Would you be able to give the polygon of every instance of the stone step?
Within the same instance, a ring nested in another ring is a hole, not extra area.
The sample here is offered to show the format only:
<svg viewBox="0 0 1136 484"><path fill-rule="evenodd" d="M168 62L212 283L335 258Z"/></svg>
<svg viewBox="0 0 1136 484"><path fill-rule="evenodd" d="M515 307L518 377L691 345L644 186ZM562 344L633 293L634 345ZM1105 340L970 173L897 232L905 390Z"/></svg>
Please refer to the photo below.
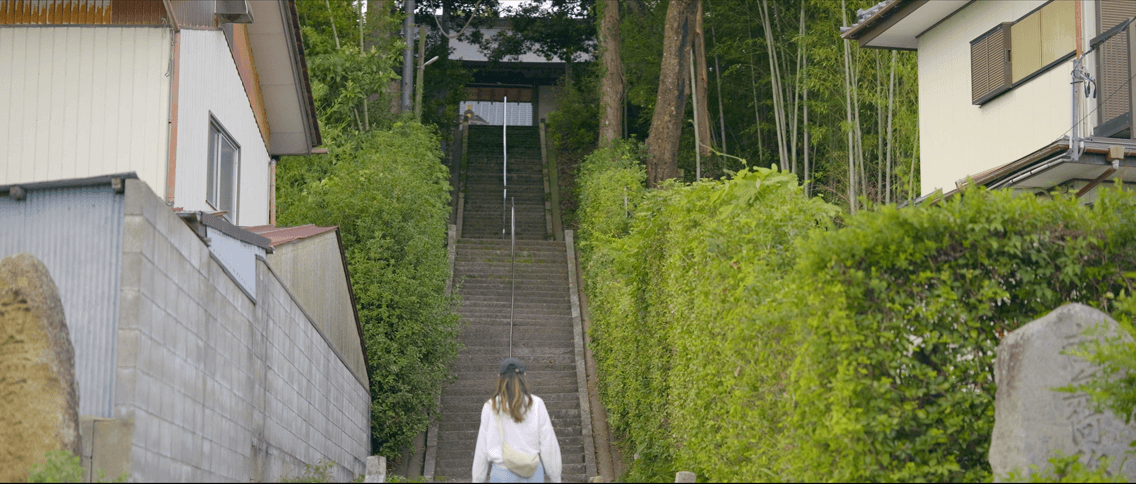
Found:
<svg viewBox="0 0 1136 484"><path fill-rule="evenodd" d="M536 371L543 371L555 369L559 371L571 370L575 370L575 360L574 355L551 355L538 357L528 358L524 361L527 370ZM499 365L501 359L493 355L461 355L456 358L455 365L459 368L478 368L479 370L484 367L492 369Z"/></svg>
<svg viewBox="0 0 1136 484"><path fill-rule="evenodd" d="M471 482L472 474L472 454L468 460L460 461L443 461L439 460L435 472L435 478L443 482ZM569 483L577 482L582 483L586 482L584 464L562 464L561 478L562 482Z"/></svg>
<svg viewBox="0 0 1136 484"><path fill-rule="evenodd" d="M571 315L571 308L569 303L566 299L560 303L540 302L525 302L521 300L494 302L486 301L466 303L462 304L459 309L463 310L463 314L472 314L480 312L498 312L507 316L512 310L514 317L521 312L542 311L554 311L559 312L564 310L564 314Z"/></svg>
<svg viewBox="0 0 1136 484"><path fill-rule="evenodd" d="M545 356L551 356L574 355L574 347L568 345L561 344L557 345L530 345L523 347L513 347L513 356L524 360L528 358L537 358ZM491 357L499 361L507 356L507 345L504 349L497 347L467 347L462 350L462 354L475 355L483 355Z"/></svg>
<svg viewBox="0 0 1136 484"><path fill-rule="evenodd" d="M497 295L490 296L486 295L462 295L462 307L483 307L487 304L493 305L500 304L523 304L527 305L548 304L569 304L569 297L566 293L560 296L541 296L530 294L521 294L519 293L510 295L506 289Z"/></svg>
<svg viewBox="0 0 1136 484"><path fill-rule="evenodd" d="M504 326L502 330L492 332L484 331L480 334L464 334L461 340L464 345L474 347L491 347L507 352L509 341L508 327ZM514 349L535 344L540 346L569 345L573 343L573 335L552 334L530 335L517 334L515 326L512 340Z"/></svg>
<svg viewBox="0 0 1136 484"><path fill-rule="evenodd" d="M451 395L474 396L487 399L495 393L495 379L488 379L484 381L467 382L459 381L452 383L445 388L442 393L443 399ZM532 393L539 395L553 393L573 393L579 391L575 375L571 379L549 380L538 380L534 378L528 379L528 384Z"/></svg>
<svg viewBox="0 0 1136 484"><path fill-rule="evenodd" d="M490 247L496 245L505 244L506 248L508 245L508 241L490 240L463 237L457 240L458 247ZM565 250L565 243L562 241L529 241L522 244L518 244L518 247L532 248L549 247L558 247L562 250Z"/></svg>
<svg viewBox="0 0 1136 484"><path fill-rule="evenodd" d="M440 420L438 423L439 432L454 431L467 431L471 430L475 431L479 429L480 419L480 413L471 413L458 416L450 414L443 414L441 416L452 417L456 420ZM581 423L578 410L575 417L559 417L551 411L549 413L552 424L558 436L560 435L562 430L565 435L572 435L581 433L580 427Z"/></svg>
<svg viewBox="0 0 1136 484"><path fill-rule="evenodd" d="M439 431L438 438L439 446L443 443L459 448L468 445L471 450L475 448L478 431L475 430L471 431L450 431L443 433ZM578 436L574 435L562 436L558 434L557 439L561 447L563 455L564 447L573 446L583 446L584 439L582 435Z"/></svg>
<svg viewBox="0 0 1136 484"><path fill-rule="evenodd" d="M476 447L476 439L468 444L460 447L446 448L446 450L439 449L437 456L438 461L459 461L464 459L470 463L468 467L472 467L472 462ZM560 449L562 465L570 463L575 464L583 463L583 444L573 445L566 445L560 442L560 436L557 434L557 439L560 444ZM493 432L497 432L494 428Z"/></svg>

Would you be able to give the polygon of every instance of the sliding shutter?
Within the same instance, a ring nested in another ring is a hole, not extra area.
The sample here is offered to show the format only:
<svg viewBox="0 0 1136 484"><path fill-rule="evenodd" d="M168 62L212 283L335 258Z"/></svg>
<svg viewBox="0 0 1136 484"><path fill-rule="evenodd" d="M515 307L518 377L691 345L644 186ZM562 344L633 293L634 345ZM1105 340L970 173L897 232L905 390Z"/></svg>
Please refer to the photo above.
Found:
<svg viewBox="0 0 1136 484"><path fill-rule="evenodd" d="M1011 88L1011 74L1010 51L1011 46L1010 29L1011 24L1007 22L999 25L971 42L972 96L972 104L980 105Z"/></svg>
<svg viewBox="0 0 1136 484"><path fill-rule="evenodd" d="M1100 136L1108 137L1118 134L1130 126L1129 48L1126 35L1122 34L1114 36L1100 45L1098 49L1099 75L1098 81L1100 125L1094 134ZM1098 34L1103 33L1136 15L1136 1L1128 0L1103 0L1098 3L1099 11Z"/></svg>

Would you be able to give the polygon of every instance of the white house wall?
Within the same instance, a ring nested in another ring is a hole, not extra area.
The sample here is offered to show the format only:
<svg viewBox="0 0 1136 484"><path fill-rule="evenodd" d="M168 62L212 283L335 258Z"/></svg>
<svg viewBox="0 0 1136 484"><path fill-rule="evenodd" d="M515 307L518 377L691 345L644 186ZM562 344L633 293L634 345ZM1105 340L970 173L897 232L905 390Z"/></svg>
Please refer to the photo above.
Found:
<svg viewBox="0 0 1136 484"><path fill-rule="evenodd" d="M947 191L955 188L956 181L1021 158L1066 135L1071 126L1070 61L1065 62L1016 87L981 106L972 105L970 42L1000 23L1015 21L1046 2L1040 0L997 2L974 2L920 37L918 55L920 122L921 191L925 195L940 187ZM1095 35L1096 12L1094 2L1084 2L1083 26L1084 48L1088 50L1088 40ZM1090 100L1090 106L1082 106L1082 113L1093 110L1095 101ZM1096 73L1092 56L1087 56L1090 71ZM1086 122L1091 126L1096 124L1096 116L1090 116Z"/></svg>
<svg viewBox="0 0 1136 484"><path fill-rule="evenodd" d="M178 112L175 205L186 210L214 211L206 202L207 147L210 115L220 123L240 147L240 176L237 224L247 226L268 224L269 198L269 155L223 32L208 30L181 30Z"/></svg>
<svg viewBox="0 0 1136 484"><path fill-rule="evenodd" d="M169 28L77 26L72 27L0 26L0 184L25 183L58 179L79 178L133 171L146 183L162 190L166 186L170 79L167 75L171 50Z"/></svg>

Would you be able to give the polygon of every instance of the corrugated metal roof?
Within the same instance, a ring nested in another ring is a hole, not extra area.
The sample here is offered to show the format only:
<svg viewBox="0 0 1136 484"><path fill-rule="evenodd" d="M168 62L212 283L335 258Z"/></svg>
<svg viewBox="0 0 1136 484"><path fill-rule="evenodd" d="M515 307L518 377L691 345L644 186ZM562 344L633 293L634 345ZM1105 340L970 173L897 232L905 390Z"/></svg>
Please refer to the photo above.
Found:
<svg viewBox="0 0 1136 484"><path fill-rule="evenodd" d="M311 224L293 227L278 227L271 225L267 225L248 227L243 227L243 229L268 238L272 247L291 242L296 240L314 236L336 230L337 226L322 227Z"/></svg>

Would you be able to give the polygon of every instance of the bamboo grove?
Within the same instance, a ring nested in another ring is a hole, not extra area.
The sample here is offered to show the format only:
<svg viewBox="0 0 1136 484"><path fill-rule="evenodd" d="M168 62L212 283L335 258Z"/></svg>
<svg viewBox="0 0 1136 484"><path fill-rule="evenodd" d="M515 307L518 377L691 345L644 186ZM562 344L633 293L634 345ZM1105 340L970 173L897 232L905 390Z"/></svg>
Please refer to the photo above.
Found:
<svg viewBox="0 0 1136 484"><path fill-rule="evenodd" d="M871 6L871 2L822 0L675 0L669 4L629 0L619 3L620 39L606 42L601 20L601 50L619 44L627 115L625 136L647 138L648 149L656 159L664 150L653 148L648 133L658 115L661 79L666 79L665 41L668 11L683 1L696 16L692 50L681 57L677 74L689 89L689 66L693 63L696 94L693 103L686 103L675 163L685 174L693 175L700 160L702 175L713 177L741 168L741 158L756 166L777 165L806 181L805 190L855 210L863 203L892 203L918 196L918 139L916 58L913 53L864 49L840 38L840 28L856 22L856 10ZM699 104L700 130L693 130L693 105ZM694 152L695 134L705 146L699 155ZM612 10L613 0L605 2L604 15Z"/></svg>

